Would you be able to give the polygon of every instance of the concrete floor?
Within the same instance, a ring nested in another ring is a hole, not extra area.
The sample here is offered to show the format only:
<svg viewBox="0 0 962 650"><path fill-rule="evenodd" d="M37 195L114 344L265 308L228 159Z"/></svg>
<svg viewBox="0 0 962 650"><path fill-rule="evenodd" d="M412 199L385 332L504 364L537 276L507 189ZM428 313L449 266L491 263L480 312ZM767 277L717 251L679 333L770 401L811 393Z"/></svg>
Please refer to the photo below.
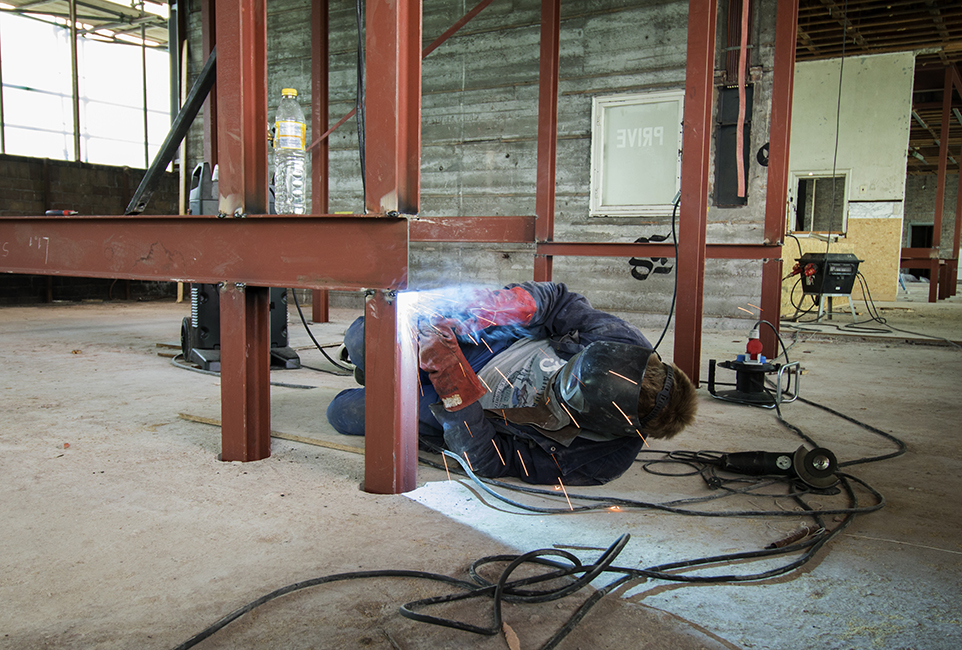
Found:
<svg viewBox="0 0 962 650"><path fill-rule="evenodd" d="M156 345L175 341L189 305L159 302L63 304L0 308L0 648L172 648L242 604L290 583L340 572L382 569L418 569L464 578L467 565L481 556L559 547L590 561L625 532L632 537L615 564L635 567L763 548L807 521L801 516L722 518L694 517L635 509L547 515L527 513L492 499L464 480L448 480L444 471L421 466L418 490L402 496L378 496L360 492L364 459L357 453L275 438L270 459L248 464L218 462L219 429L181 417L220 418L218 378L177 369ZM901 333L843 332L830 325L802 324L782 329L792 358L803 362L802 395L900 437L909 447L902 457L846 469L884 494L885 508L858 517L799 571L757 582L701 586L651 580L634 582L591 612L560 648L713 648L937 649L962 647L962 522L959 517L962 350L934 339ZM505 648L503 636L484 637L410 621L396 614L400 604L452 589L423 581L392 578L339 583L297 592L264 606L203 642L200 648ZM767 411L713 400L703 388L698 423L659 449L792 451L801 443ZM274 381L315 386L312 390L276 387L272 391L272 427L280 433L356 447L363 441L341 437L329 429L322 414L332 395L353 381L304 369L272 372ZM892 451L892 443L822 410L797 402L783 407L784 416L844 461ZM879 306L890 325L936 337L962 340L962 297L928 306L924 286L911 285L898 302ZM699 477L664 477L645 472L640 466L607 486L577 491L654 502L713 494ZM505 616L524 649L540 647L587 595L540 605L506 605ZM745 332L705 332L703 380L709 359L728 360L743 349ZM793 510L792 504L763 492L697 506L731 510ZM490 604L469 601L437 613L488 624ZM355 313L335 309L334 322L312 327L321 342L335 343ZM293 317L292 342L309 365L325 365ZM708 573L755 573L777 565L769 561L714 566ZM568 505L560 491L553 499L508 494L517 501L562 508ZM809 496L812 507L844 506L843 496ZM873 499L859 489L862 504Z"/></svg>

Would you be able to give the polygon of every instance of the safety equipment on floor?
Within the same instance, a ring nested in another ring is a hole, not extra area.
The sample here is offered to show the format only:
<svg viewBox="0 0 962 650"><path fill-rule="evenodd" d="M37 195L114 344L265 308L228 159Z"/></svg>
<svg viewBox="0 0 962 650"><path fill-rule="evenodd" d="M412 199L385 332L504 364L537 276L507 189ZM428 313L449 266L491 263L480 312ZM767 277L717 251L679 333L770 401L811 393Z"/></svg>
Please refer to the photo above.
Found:
<svg viewBox="0 0 962 650"><path fill-rule="evenodd" d="M431 324L424 322L418 327L419 367L427 372L429 380L436 390L445 409L449 411L458 411L477 401L487 392L475 373L464 357L451 327L452 323L445 320Z"/></svg>

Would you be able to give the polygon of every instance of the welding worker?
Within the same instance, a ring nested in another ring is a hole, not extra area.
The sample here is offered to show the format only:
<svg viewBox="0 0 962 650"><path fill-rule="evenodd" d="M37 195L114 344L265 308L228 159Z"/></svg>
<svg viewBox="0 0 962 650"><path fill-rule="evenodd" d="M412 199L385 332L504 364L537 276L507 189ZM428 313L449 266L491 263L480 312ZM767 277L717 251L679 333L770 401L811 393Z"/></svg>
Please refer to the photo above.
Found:
<svg viewBox="0 0 962 650"><path fill-rule="evenodd" d="M419 442L423 449L445 448L467 459L475 474L491 478L511 476L536 484L600 485L618 477L629 468L648 438L671 438L692 422L696 411L695 386L677 366L662 362L640 330L615 316L592 308L585 296L569 291L565 284L528 282L498 290L484 289L421 293L416 307L420 373ZM338 432L349 435L364 435L364 388L343 390L330 404L326 417ZM345 336L345 348L357 368L356 377L363 384L363 321L361 317L350 326Z"/></svg>

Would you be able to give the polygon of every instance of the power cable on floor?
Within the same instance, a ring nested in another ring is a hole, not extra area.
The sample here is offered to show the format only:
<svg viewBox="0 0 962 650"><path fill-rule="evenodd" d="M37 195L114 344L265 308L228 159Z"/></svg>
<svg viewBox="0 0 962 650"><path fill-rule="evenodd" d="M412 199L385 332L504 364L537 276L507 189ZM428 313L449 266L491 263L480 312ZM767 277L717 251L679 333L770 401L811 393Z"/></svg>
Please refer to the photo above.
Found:
<svg viewBox="0 0 962 650"><path fill-rule="evenodd" d="M207 370L191 366L186 363L181 363L177 360L183 360L183 353L178 353L171 358L172 365L181 369L190 371L210 376L220 377L222 373L215 371ZM271 386L280 387L302 389L314 389L318 386L269 381Z"/></svg>
<svg viewBox="0 0 962 650"><path fill-rule="evenodd" d="M324 369L310 366L303 366L313 370L329 373L338 376L348 376L353 373L353 368L342 365L329 356L314 336L307 322L302 309L297 298L296 291L292 289L291 291L296 309L305 330L316 347L326 359L336 367L347 372L345 373L339 373Z"/></svg>

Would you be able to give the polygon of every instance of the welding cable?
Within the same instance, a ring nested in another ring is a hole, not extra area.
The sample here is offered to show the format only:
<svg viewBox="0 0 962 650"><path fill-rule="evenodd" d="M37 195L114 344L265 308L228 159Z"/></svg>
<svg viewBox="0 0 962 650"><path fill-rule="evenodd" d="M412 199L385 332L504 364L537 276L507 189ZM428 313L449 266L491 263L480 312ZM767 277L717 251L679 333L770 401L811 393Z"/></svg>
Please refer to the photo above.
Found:
<svg viewBox="0 0 962 650"><path fill-rule="evenodd" d="M210 376L220 377L220 372L205 370L201 368L197 368L190 366L185 363L178 363L178 359L183 360L183 354L179 353L171 358L171 364L178 368ZM270 381L270 386L280 387L302 389L315 389L317 386Z"/></svg>
<svg viewBox="0 0 962 650"><path fill-rule="evenodd" d="M520 503L501 494L489 487L488 483L492 483L504 488L535 495L557 497L556 492L535 488L517 486L489 479L481 479L470 469L464 459L446 449L443 455L456 461L476 486L498 500L526 511L544 514L568 514L605 509L609 509L613 506L655 510L676 514L719 518L730 517L790 517L800 515L798 511L781 510L715 511L693 510L663 503L655 503L617 497L586 495L567 492L568 499L597 502L591 505L552 508L548 508ZM816 513L827 515L865 514L882 509L885 503L884 497L870 486L864 485L877 501L874 505L855 508L821 508Z"/></svg>
<svg viewBox="0 0 962 650"><path fill-rule="evenodd" d="M837 201L837 169L840 127L840 119L842 99L844 65L848 35L846 30L842 29L841 56L839 66L839 75L837 91L834 144L832 167L832 203L829 215L828 231L826 239L825 255L829 253L832 241L832 229ZM848 25L847 15L849 0L845 0L842 12L842 25ZM814 231L814 222L812 226Z"/></svg>
<svg viewBox="0 0 962 650"><path fill-rule="evenodd" d="M337 368L348 371L347 373L339 373L328 370L306 366L310 369L325 372L339 376L347 376L354 371L352 368L340 364L331 357L326 352L317 340L310 329L296 295L296 291L292 289L291 291L297 312L304 327L311 340L324 357Z"/></svg>
<svg viewBox="0 0 962 650"><path fill-rule="evenodd" d="M653 351L657 351L659 346L664 338L670 325L675 308L677 293L678 274L677 270L679 261L678 252L678 242L676 232L677 211L680 203L680 192L674 203L672 213L672 240L675 254L673 280L673 287L672 298L668 316L663 330L658 340L653 347Z"/></svg>
<svg viewBox="0 0 962 650"><path fill-rule="evenodd" d="M214 634L245 614L268 602L285 595L307 588L340 581L371 578L396 577L423 579L447 583L468 590L474 590L478 587L472 583L440 574L411 570L374 570L335 574L297 582L275 590L235 610L178 646L173 650L188 650Z"/></svg>

